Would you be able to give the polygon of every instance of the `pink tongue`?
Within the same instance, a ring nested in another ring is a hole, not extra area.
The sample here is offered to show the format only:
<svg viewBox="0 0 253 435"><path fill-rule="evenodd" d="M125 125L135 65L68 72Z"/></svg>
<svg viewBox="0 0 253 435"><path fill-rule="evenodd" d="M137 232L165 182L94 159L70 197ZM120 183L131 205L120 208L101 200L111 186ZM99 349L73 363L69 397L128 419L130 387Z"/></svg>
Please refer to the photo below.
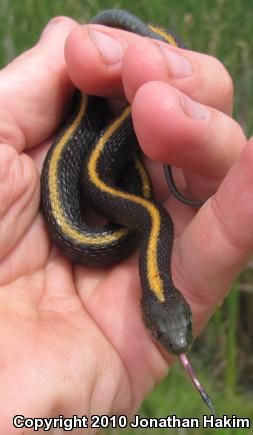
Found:
<svg viewBox="0 0 253 435"><path fill-rule="evenodd" d="M184 368L194 385L196 387L200 394L203 400L209 408L210 409L212 414L216 416L216 413L211 401L210 397L208 395L203 386L198 379L196 374L187 357L185 354L181 353L179 357Z"/></svg>

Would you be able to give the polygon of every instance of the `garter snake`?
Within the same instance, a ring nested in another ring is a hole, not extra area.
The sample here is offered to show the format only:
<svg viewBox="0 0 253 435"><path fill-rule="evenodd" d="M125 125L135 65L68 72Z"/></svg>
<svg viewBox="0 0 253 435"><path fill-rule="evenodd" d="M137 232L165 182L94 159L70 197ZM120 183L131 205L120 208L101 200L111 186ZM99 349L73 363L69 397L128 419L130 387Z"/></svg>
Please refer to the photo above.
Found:
<svg viewBox="0 0 253 435"><path fill-rule="evenodd" d="M107 104L102 98L85 95L76 90L74 109L57 136L45 159L41 177L42 195L42 207L51 237L60 250L75 263L96 267L115 264L128 256L140 244L139 271L142 289L141 308L144 323L154 336L164 347L168 351L175 354L183 354L188 351L192 341L192 330L191 309L179 290L174 286L171 275L171 254L173 242L173 222L167 211L155 201L148 175L139 157L139 149L132 122L130 106L126 107L116 118L110 115ZM119 10L108 10L97 15L91 22L127 30L143 36L157 39L180 47L184 47L178 37L173 33L155 25L147 25L128 12ZM85 204L89 204L110 221L103 228L91 228L85 221ZM166 177L171 185L171 175L167 170ZM202 398L209 401L202 390Z"/></svg>

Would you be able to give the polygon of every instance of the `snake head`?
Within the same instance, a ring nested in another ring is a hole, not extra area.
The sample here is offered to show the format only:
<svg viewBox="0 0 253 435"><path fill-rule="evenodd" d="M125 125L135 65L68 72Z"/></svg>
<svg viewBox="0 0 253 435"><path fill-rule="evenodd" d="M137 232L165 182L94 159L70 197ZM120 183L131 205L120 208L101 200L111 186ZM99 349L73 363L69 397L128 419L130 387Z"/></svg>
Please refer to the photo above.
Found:
<svg viewBox="0 0 253 435"><path fill-rule="evenodd" d="M181 294L175 287L172 292L170 288L169 295L165 298L164 302L159 301L153 294L152 297L143 297L141 302L142 308L143 320L146 326L157 341L161 343L165 350L174 354L180 354L188 351L192 341L192 317L190 307Z"/></svg>

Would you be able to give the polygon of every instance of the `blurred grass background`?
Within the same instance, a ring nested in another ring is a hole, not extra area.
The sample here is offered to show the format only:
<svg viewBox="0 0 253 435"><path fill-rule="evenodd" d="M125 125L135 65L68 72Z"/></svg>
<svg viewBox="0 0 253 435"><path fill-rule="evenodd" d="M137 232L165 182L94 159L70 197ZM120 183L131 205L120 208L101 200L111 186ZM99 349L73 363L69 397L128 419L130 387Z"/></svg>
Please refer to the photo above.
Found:
<svg viewBox="0 0 253 435"><path fill-rule="evenodd" d="M248 136L253 132L253 34L252 30L253 14L253 2L249 0L184 0L180 1L170 0L120 0L116 1L102 0L0 0L0 62L1 68L17 55L34 44L47 21L55 15L69 15L81 22L86 22L100 10L114 7L127 9L146 21L151 21L168 27L177 32L189 48L216 56L224 63L233 78L235 86L235 105L234 116L239 121ZM253 289L253 262L239 277L224 304L216 313L209 325L195 344L191 357L198 373L213 400L219 415L225 414L251 418L253 424ZM183 417L201 417L207 410L198 395L193 389L180 366L176 365L171 371L171 375L147 398L140 411L141 415L152 417L158 416L163 417L172 414ZM183 435L187 432L198 435L203 430L173 429L170 433ZM220 434L250 433L250 431L231 429L219 429ZM130 432L119 429L109 432L114 434ZM131 434L143 434L145 430L131 430ZM159 433L163 430L153 429L153 433ZM204 430L208 434L215 430Z"/></svg>

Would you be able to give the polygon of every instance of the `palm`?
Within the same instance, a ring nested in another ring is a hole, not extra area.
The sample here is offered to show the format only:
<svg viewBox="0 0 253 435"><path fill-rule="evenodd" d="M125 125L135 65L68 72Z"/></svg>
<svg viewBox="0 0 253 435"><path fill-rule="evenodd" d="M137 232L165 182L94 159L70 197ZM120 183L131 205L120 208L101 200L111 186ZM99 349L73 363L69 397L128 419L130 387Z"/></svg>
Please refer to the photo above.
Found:
<svg viewBox="0 0 253 435"><path fill-rule="evenodd" d="M2 146L2 159L7 161L8 152L12 154L9 175L13 166L21 169L15 171L15 183L11 184L6 180L9 190L5 192L6 197L15 198L8 210L21 210L26 200L26 217L19 217L17 224L20 229L21 236L17 241L13 235L11 213L2 212L6 217L6 237L11 245L11 250L2 257L0 267L2 280L1 303L3 316L2 325L2 351L1 360L7 370L5 377L14 373L16 380L5 399L6 409L12 415L16 409L31 413L31 397L27 396L27 403L22 398L22 406L19 402L20 395L14 403L16 385L25 392L28 384L31 391L38 390L42 394L49 394L48 387L53 388L57 396L70 388L72 392L71 405L75 413L80 405L80 413L88 391L82 392L82 380L90 370L95 376L99 375L97 381L101 385L109 379L113 380L115 391L120 387L119 396L122 402L121 389L128 392L123 401L123 409L134 407L143 398L144 394L166 370L166 366L146 332L141 320L139 305L140 291L139 287L137 262L132 258L119 265L109 269L90 269L73 265L61 255L55 247L51 245L43 219L39 210L39 182L33 163L23 155L17 155L11 148ZM26 172L26 186L22 180L24 168ZM113 391L108 390L108 398L105 403L109 401ZM157 365L152 361L157 358ZM34 411L36 415L36 402Z"/></svg>

